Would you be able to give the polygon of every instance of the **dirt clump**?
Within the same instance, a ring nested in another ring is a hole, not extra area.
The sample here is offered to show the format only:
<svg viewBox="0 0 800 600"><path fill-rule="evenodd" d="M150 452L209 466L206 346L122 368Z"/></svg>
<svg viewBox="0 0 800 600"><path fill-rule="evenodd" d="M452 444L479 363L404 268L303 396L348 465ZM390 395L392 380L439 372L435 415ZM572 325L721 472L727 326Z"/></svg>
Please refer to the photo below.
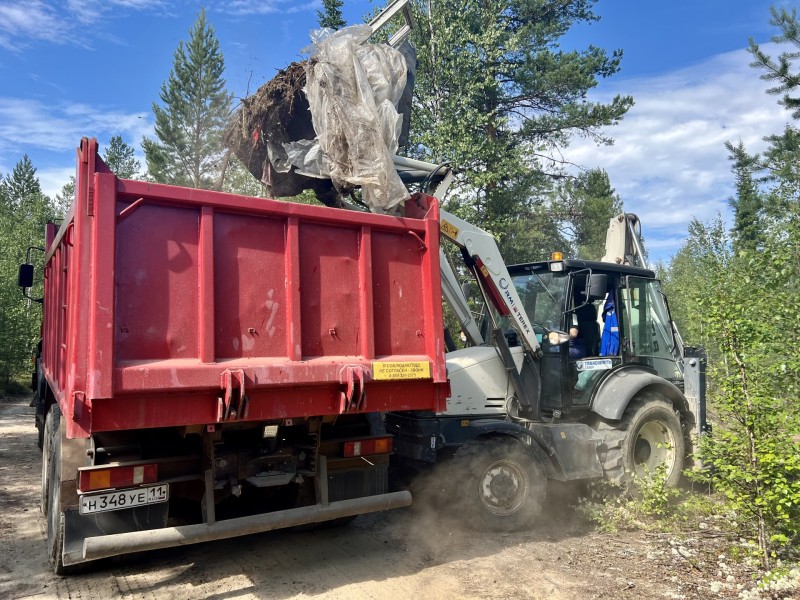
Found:
<svg viewBox="0 0 800 600"><path fill-rule="evenodd" d="M270 152L274 157L285 158L283 144L303 140L312 140L316 138L308 100L304 91L306 80L306 69L311 61L293 62L285 69L280 70L275 77L258 89L256 93L242 100L240 108L233 115L224 134L225 145L239 158L251 174L266 186L270 195L276 197L286 197L298 195L305 189L312 189L322 204L337 207L341 205L341 195L330 180L311 177L297 173L294 167L283 173L270 161Z"/></svg>

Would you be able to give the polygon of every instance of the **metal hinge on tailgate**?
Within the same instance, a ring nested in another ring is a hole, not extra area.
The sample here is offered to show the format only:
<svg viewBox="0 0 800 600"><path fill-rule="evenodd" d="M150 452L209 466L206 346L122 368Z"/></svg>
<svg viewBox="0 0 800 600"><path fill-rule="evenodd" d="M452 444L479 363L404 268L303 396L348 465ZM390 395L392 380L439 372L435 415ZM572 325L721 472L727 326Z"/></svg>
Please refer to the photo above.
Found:
<svg viewBox="0 0 800 600"><path fill-rule="evenodd" d="M245 375L243 370L239 369L234 370L228 369L221 374L221 393L218 397L217 422L247 418L249 409L249 399L245 393Z"/></svg>
<svg viewBox="0 0 800 600"><path fill-rule="evenodd" d="M370 370L362 365L344 365L339 372L339 380L342 385L346 386L344 390L340 391L340 413L363 411L366 407L366 394L365 385L371 376Z"/></svg>

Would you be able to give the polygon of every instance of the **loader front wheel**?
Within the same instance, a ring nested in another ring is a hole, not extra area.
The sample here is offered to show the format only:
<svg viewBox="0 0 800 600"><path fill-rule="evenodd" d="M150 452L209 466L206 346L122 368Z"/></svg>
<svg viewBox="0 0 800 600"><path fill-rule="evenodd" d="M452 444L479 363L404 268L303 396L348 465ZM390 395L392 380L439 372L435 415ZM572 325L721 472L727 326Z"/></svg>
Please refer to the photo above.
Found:
<svg viewBox="0 0 800 600"><path fill-rule="evenodd" d="M453 475L459 479L458 496L455 500L458 509L468 521L490 531L514 531L531 527L539 516L546 493L546 477L533 448L524 445L516 439L504 438L487 438L468 441L456 453L452 460Z"/></svg>
<svg viewBox="0 0 800 600"><path fill-rule="evenodd" d="M653 474L660 468L664 468L665 486L676 487L681 476L685 455L685 442L683 430L680 420L671 403L661 395L653 393L643 393L632 400L620 421L616 423L600 422L598 429L604 439L601 457L606 478L621 483L627 483L633 478L642 478Z"/></svg>

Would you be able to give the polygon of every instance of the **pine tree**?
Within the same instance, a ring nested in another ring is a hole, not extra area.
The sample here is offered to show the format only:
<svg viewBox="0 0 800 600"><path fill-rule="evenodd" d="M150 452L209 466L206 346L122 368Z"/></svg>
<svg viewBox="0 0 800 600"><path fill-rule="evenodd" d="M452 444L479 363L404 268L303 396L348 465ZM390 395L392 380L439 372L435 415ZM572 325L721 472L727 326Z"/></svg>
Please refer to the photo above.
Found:
<svg viewBox="0 0 800 600"><path fill-rule="evenodd" d="M619 122L633 102L630 97L617 97L607 103L590 102L586 94L602 79L619 71L622 51L607 52L592 45L582 51L562 51L559 46L560 40L575 23L597 20L591 9L595 0L566 0L556 3L536 0L468 0L459 3L415 0L414 5L418 27L415 34L419 61L412 128L414 154L434 162L447 162L462 171L461 190L448 207L469 220L499 235L503 253L518 254L506 233L515 229L517 221L534 217L544 197L552 191L554 179L563 175L563 164L549 157L558 157L573 135L587 136L600 143L611 143L600 128Z"/></svg>
<svg viewBox="0 0 800 600"><path fill-rule="evenodd" d="M125 142L121 136L117 135L111 138L107 147L103 155L103 160L112 171L119 177L125 179L133 179L138 175L141 168L140 162L135 159L133 148Z"/></svg>
<svg viewBox="0 0 800 600"><path fill-rule="evenodd" d="M800 119L800 97L790 95L800 89L800 73L792 72L793 65L792 61L800 57L797 51L800 47L800 23L797 18L796 9L789 11L784 8L779 9L771 7L771 25L779 28L780 32L770 39L777 44L788 43L796 47L794 51L781 53L776 60L762 51L759 45L751 38L749 44L749 50L755 60L750 64L755 68L765 71L760 77L765 80L776 84L768 90L768 94L783 95L779 103L791 111L793 118Z"/></svg>
<svg viewBox="0 0 800 600"><path fill-rule="evenodd" d="M205 188L215 187L220 176L223 153L222 136L231 107L231 96L225 92L224 61L213 27L206 22L205 11L201 10L193 26L187 43L179 42L168 81L162 84L160 95L163 106L154 103L156 141L145 138L143 144L149 175L157 182Z"/></svg>
<svg viewBox="0 0 800 600"><path fill-rule="evenodd" d="M36 176L36 170L26 153L21 160L16 164L11 174L5 177L0 184L4 189L3 197L8 204L15 207L19 207L25 199L33 195L41 194L41 188L37 177Z"/></svg>
<svg viewBox="0 0 800 600"><path fill-rule="evenodd" d="M800 71L796 69L795 61L800 58L800 22L797 17L796 9L789 10L772 7L770 24L778 28L779 32L771 37L773 43L790 47L785 51L781 52L776 59L764 52L751 38L749 50L753 57L752 67L763 72L760 78L776 85L767 90L769 94L781 96L778 103L791 111L794 120L800 120ZM771 135L765 138L769 145L758 161L763 181L779 184L780 194L769 194L764 199L767 212L774 218L781 220L795 217L791 209L800 199L800 130L789 122L782 133Z"/></svg>
<svg viewBox="0 0 800 600"><path fill-rule="evenodd" d="M608 224L610 219L624 210L622 200L611 185L608 174L603 169L592 169L573 179L567 179L560 187L559 199L553 207L554 213L558 215L571 242L572 249L571 256L588 260L600 260L604 253Z"/></svg>
<svg viewBox="0 0 800 600"><path fill-rule="evenodd" d="M23 380L30 365L30 351L36 342L41 320L41 310L24 299L17 285L17 271L19 264L24 261L29 247L41 247L44 240L44 225L53 215L53 209L49 200L42 192L35 168L26 154L15 166L12 173L2 178L0 185L0 268L0 389L6 389L15 378ZM42 274L41 253L35 252L30 257L37 265L36 272ZM31 292L33 296L41 296L41 280Z"/></svg>
<svg viewBox="0 0 800 600"><path fill-rule="evenodd" d="M735 178L736 195L728 200L734 211L733 242L735 250L749 249L754 250L763 245L765 227L764 214L764 202L758 189L755 174L758 169L758 157L747 153L741 140L737 145L727 141L726 146L730 153L730 159L733 164L732 168Z"/></svg>
<svg viewBox="0 0 800 600"><path fill-rule="evenodd" d="M323 10L317 10L318 23L321 28L329 28L334 30L338 30L346 26L346 22L343 18L341 8L343 4L343 0L322 0Z"/></svg>

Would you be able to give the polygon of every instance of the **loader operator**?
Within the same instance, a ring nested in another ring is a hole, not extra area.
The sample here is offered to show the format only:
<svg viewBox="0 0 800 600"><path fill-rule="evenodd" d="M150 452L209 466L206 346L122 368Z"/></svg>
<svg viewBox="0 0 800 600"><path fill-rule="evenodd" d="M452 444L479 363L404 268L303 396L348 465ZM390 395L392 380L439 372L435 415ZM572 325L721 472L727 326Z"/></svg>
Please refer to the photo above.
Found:
<svg viewBox="0 0 800 600"><path fill-rule="evenodd" d="M584 339L580 335L576 315L573 314L573 321L569 330L569 360L574 361L583 358L587 355Z"/></svg>

